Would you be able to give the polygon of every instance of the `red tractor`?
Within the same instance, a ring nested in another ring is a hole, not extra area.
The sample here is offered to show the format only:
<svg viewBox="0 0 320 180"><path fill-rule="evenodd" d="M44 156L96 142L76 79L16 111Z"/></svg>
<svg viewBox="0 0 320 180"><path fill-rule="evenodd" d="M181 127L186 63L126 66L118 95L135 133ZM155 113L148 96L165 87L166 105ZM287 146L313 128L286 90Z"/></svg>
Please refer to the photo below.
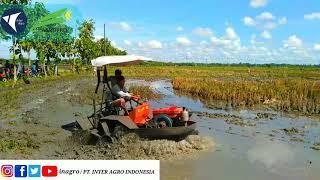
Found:
<svg viewBox="0 0 320 180"><path fill-rule="evenodd" d="M100 105L100 109L96 110L95 101L94 102L94 113L90 116L88 118L96 135L106 138L110 140L118 139L126 133L131 132L135 133L142 138L153 139L181 139L191 134L197 133L196 128L196 122L192 121L190 117L190 114L186 108L173 106L169 107L154 109L153 110L148 102L139 102L132 100L129 101L131 106L128 110L129 114L125 116L124 110L119 107L116 107L112 105L113 98L104 97L108 92L112 94L111 88L109 82L105 80L108 78L106 65L115 64L131 64L136 61L147 60L139 56L132 56L128 55L126 56L104 56L91 61L93 66L96 68L98 81L95 93L99 92L97 91L101 82L101 78L100 71L103 71L103 99Z"/></svg>

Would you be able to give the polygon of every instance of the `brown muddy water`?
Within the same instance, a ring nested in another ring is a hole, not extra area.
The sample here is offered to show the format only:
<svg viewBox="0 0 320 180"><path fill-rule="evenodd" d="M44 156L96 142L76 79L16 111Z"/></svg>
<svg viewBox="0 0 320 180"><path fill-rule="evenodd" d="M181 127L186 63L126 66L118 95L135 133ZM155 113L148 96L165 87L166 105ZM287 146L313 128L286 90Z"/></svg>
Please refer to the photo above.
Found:
<svg viewBox="0 0 320 180"><path fill-rule="evenodd" d="M161 162L161 179L179 179L186 180L190 179L201 180L215 179L230 180L267 180L271 179L276 180L302 180L300 179L313 180L320 179L320 151L316 151L317 145L320 141L320 121L319 117L307 117L290 114L286 114L269 110L263 111L241 110L218 110L206 108L203 103L195 98L190 99L189 97L176 95L173 90L170 81L163 80L149 83L142 81L137 81L133 83L144 83L149 84L157 92L166 96L158 102L151 102L153 107L160 107L172 104L189 107L197 117L194 117L198 127L201 136L213 138L216 144L213 151L200 152L196 159L188 159L171 162Z"/></svg>
<svg viewBox="0 0 320 180"><path fill-rule="evenodd" d="M320 150L320 143L320 124L319 117L309 117L292 114L286 114L270 110L225 110L209 108L199 99L176 94L173 90L170 81L164 80L149 82L141 80L129 80L127 85L148 85L156 92L164 95L161 100L151 102L152 107L162 107L170 105L184 106L192 110L200 135L196 136L191 136L179 142L163 140L151 141L142 140L133 135L126 136L117 144L88 145L89 136L86 132L76 131L71 137L71 132L61 128L61 126L71 123L80 118L85 118L93 112L92 107L73 100L74 96L81 96L79 89L88 86L94 90L95 81L91 79L85 79L80 81L69 81L58 84L54 89L42 89L33 94L27 94L22 99L24 103L21 108L9 116L1 117L0 126L1 133L0 138L0 159L161 159L161 179L184 180L209 180L213 179L230 180L270 180L300 179L313 180L320 179Z"/></svg>

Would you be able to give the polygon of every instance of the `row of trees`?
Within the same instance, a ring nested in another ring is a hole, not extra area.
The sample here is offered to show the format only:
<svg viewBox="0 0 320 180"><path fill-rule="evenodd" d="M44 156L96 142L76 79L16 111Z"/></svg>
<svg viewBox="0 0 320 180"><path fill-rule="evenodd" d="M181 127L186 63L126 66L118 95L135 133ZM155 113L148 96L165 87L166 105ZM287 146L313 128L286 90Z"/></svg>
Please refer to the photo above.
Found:
<svg viewBox="0 0 320 180"><path fill-rule="evenodd" d="M73 28L69 27L66 23L59 23L37 28L30 31L34 23L50 13L46 8L44 4L37 2L31 5L30 1L25 1L8 0L2 1L3 5L8 5L0 7L0 14L2 14L5 9L12 6L14 4L24 10L28 19L27 30L23 33L15 37L8 35L1 28L0 33L0 40L12 40L13 42L12 46L10 49L12 56L13 64L16 64L17 60L22 58L22 52L24 52L28 55L29 65L31 65L31 60L30 53L33 49L36 53L36 57L39 61L46 77L47 75L45 66L52 63L55 67L55 75L57 75L58 69L58 64L64 61L68 61L75 65L77 60L81 63L88 64L90 60L103 55L125 55L126 52L112 46L110 41L106 38L102 38L96 41L94 36L95 24L93 20L85 20L82 22L77 22L78 27L77 31L79 32L77 37L73 36ZM16 75L16 67L14 71Z"/></svg>
<svg viewBox="0 0 320 180"><path fill-rule="evenodd" d="M80 27L78 29L79 33L79 37L75 40L75 48L77 52L83 61L85 63L89 63L90 60L100 56L107 55L123 55L127 54L126 51L121 50L112 46L110 41L106 38L102 38L96 41L93 32L94 34L95 29L93 20L85 20L85 21L81 23Z"/></svg>

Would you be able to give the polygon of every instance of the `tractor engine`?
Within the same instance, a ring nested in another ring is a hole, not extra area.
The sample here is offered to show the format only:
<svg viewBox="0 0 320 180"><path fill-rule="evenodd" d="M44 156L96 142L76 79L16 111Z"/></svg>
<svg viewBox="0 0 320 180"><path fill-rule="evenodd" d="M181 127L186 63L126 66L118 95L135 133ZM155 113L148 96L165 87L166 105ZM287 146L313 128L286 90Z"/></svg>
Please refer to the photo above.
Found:
<svg viewBox="0 0 320 180"><path fill-rule="evenodd" d="M186 124L190 117L189 113L185 107L179 107L173 106L165 108L157 108L152 111L153 119L150 119L150 110L151 112L150 104L146 102L145 102L140 105L134 108L133 109L129 114L130 119L136 124L140 127L144 126L151 127L161 128L168 127L173 127L178 126L184 124Z"/></svg>
<svg viewBox="0 0 320 180"><path fill-rule="evenodd" d="M189 113L185 107L180 108L182 107L170 106L172 107L162 108L157 108L153 110L153 115L155 123L155 126L159 128L165 127L169 127L176 126L182 123L186 123L189 119Z"/></svg>

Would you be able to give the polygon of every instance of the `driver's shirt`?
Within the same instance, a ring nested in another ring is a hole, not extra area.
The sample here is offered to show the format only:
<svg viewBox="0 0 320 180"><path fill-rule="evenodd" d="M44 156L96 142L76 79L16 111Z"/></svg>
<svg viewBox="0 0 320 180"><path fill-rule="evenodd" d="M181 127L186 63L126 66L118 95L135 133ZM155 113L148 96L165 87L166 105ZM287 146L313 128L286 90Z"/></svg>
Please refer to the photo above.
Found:
<svg viewBox="0 0 320 180"><path fill-rule="evenodd" d="M112 89L112 93L120 98L129 98L130 100L131 96L130 94L129 94L127 89L125 88L127 87L119 88L121 87L117 84L113 86Z"/></svg>
<svg viewBox="0 0 320 180"><path fill-rule="evenodd" d="M116 76L110 76L108 79L108 81L112 82L111 83L111 87L115 86L117 83L117 81Z"/></svg>

